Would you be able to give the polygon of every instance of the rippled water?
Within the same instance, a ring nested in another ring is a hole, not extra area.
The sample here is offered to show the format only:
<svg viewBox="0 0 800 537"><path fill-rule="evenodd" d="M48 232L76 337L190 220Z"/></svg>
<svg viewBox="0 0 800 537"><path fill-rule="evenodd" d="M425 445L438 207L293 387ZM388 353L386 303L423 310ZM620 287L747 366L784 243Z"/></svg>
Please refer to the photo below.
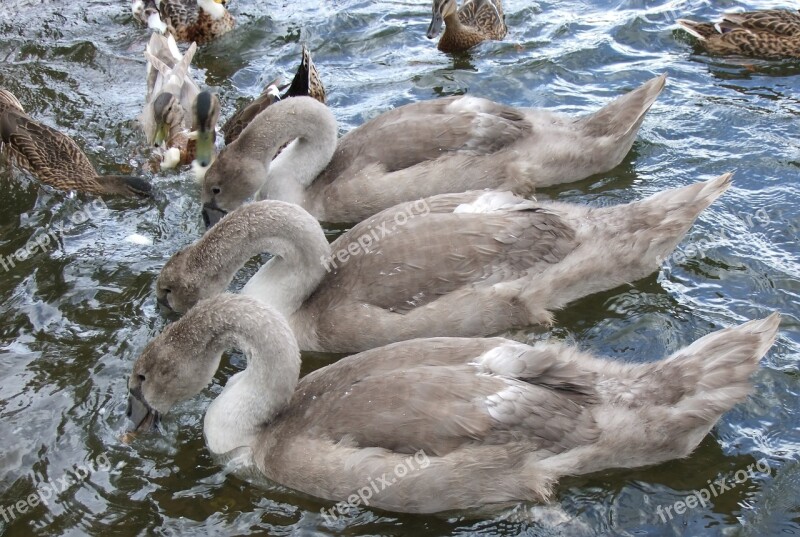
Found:
<svg viewBox="0 0 800 537"><path fill-rule="evenodd" d="M671 75L666 89L648 115L638 141L624 163L607 174L539 193L544 197L598 205L622 202L736 169L734 187L705 212L664 270L633 284L581 300L558 314L555 329L514 332L521 340L553 336L622 360L643 361L658 358L713 330L778 310L784 314L780 338L756 375L754 396L727 414L691 457L646 469L610 472L562 480L554 503L569 520L558 526L558 513L525 505L511 517L476 513L433 516L400 515L363 509L329 526L319 514L331 504L276 486L264 491L227 474L207 454L201 432L201 412L243 360L235 354L204 395L182 405L165 420L165 433L125 445L117 439L124 425L126 377L138 352L167 323L156 310L152 288L159 269L170 254L202 233L197 188L188 172L155 175L158 199L148 203L64 196L0 162L0 254L5 259L38 233L63 229L57 243L37 251L30 259L0 269L0 485L0 531L9 535L345 534L350 535L592 535L792 535L800 533L800 382L797 364L800 353L799 175L800 63L710 58L697 52L673 23L677 16L710 18L723 9L785 7L792 2L734 2L614 0L505 1L509 37L455 57L442 54L424 37L430 10L428 0L262 2L235 0L238 29L197 53L195 73L200 81L220 93L226 118L238 100L258 94L264 81L294 72L302 41L311 48L342 132L391 107L418 100L468 92L514 105L548 107L573 113L590 111L662 71ZM75 137L93 161L105 173L141 173L149 155L135 120L143 105L146 31L132 22L127 2L3 0L0 10L0 85L12 90L32 115ZM758 461L763 469L712 501L664 522L656 511L721 478L728 480ZM57 489L46 505L7 511L50 480ZM304 372L329 364L333 356L306 355ZM152 240L152 246L129 241L134 233Z"/></svg>

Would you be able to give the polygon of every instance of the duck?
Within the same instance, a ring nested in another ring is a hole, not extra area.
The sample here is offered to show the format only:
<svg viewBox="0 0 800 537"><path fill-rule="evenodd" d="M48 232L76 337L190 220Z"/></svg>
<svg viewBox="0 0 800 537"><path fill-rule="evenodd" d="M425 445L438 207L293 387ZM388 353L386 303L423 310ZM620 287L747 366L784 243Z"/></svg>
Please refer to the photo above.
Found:
<svg viewBox="0 0 800 537"><path fill-rule="evenodd" d="M128 382L128 416L137 435L154 429L177 403L194 397L210 384L226 350L241 349L247 360L246 368L232 376L208 407L203 422L205 441L214 458L241 461L249 476L252 468L273 482L338 504L321 512L328 523L357 506L409 513L430 513L550 500L561 476L588 474L616 468L637 468L689 456L722 416L751 392L750 378L775 340L781 319L778 313L710 333L659 361L633 363L601 357L560 342L544 341L529 345L502 338L424 338L401 342L348 356L300 378L301 355L288 323L278 311L252 297L224 294L204 300L147 344L134 363Z"/></svg>
<svg viewBox="0 0 800 537"><path fill-rule="evenodd" d="M198 45L192 43L185 54L181 54L173 37L153 33L144 54L147 60L147 87L145 107L139 119L149 145L160 148L160 169L169 169L198 160L208 165L214 156L214 131L219 114L219 105L217 97L209 92L202 93L188 70Z"/></svg>
<svg viewBox="0 0 800 537"><path fill-rule="evenodd" d="M326 104L326 92L318 72L312 60L310 52L306 46L302 44L301 57L301 62L292 81L282 94L280 92L279 79L274 80L268 84L260 96L231 116L221 128L226 146L233 143L242 131L259 113L272 104L280 100L298 96L308 96L323 104Z"/></svg>
<svg viewBox="0 0 800 537"><path fill-rule="evenodd" d="M43 183L63 191L73 191L96 195L114 195L135 198L148 198L152 196L152 185L141 177L118 175L101 175L97 173L87 156L72 138L34 119L26 113L19 100L8 89L0 88L0 147L13 163L30 173Z"/></svg>
<svg viewBox="0 0 800 537"><path fill-rule="evenodd" d="M531 195L536 188L575 181L609 170L620 164L632 145L646 113L664 87L665 74L616 99L593 114L575 117L538 109L519 109L467 94L411 103L385 112L338 138L338 126L330 109L312 98L300 96L278 102L261 111L232 143L224 148L203 176L201 196L203 217L208 227L252 197L288 201L300 205L319 220L334 224L356 223L396 204L439 194L481 189L511 190L520 195ZM275 155L288 142L286 149Z"/></svg>
<svg viewBox="0 0 800 537"><path fill-rule="evenodd" d="M406 339L443 336L477 337L496 334L515 327L553 324L552 312L581 297L638 280L654 272L667 259L700 213L731 185L731 173L714 179L658 193L648 198L619 206L595 208L574 204L528 200L509 192L481 191L441 195L398 205L357 224L329 245L320 222L298 205L273 199L246 204L228 215L192 244L174 254L163 267L156 281L156 299L165 309L184 313L200 300L223 293L248 260L265 252L272 255L240 292L270 304L287 318L302 350L345 353L360 351Z"/></svg>
<svg viewBox="0 0 800 537"><path fill-rule="evenodd" d="M721 55L736 55L769 58L779 58L783 57L800 58L800 11L784 10L764 10L749 12L724 14L721 21L713 24L681 19L676 21L682 28L700 40L700 44L710 53Z"/></svg>
<svg viewBox="0 0 800 537"><path fill-rule="evenodd" d="M134 17L148 25L152 29L162 33L168 33L181 42L194 42L200 45L205 44L231 31L235 26L235 20L226 8L227 0L132 0L131 9Z"/></svg>
<svg viewBox="0 0 800 537"><path fill-rule="evenodd" d="M134 18L145 24L150 28L158 32L163 33L167 32L167 25L161 20L159 6L156 0L131 0L131 10Z"/></svg>
<svg viewBox="0 0 800 537"><path fill-rule="evenodd" d="M465 0L459 9L456 0L433 0L432 19L427 32L427 39L433 39L439 34L444 22L445 30L436 47L442 52L449 53L463 52L486 40L501 40L506 36L507 32L501 0Z"/></svg>

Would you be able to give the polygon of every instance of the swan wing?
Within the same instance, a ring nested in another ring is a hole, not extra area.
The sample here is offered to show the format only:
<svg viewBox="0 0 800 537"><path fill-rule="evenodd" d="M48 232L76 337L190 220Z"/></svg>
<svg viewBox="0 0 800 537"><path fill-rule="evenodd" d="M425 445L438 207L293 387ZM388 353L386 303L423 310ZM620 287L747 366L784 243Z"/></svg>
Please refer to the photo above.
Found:
<svg viewBox="0 0 800 537"><path fill-rule="evenodd" d="M600 434L589 407L595 400L595 374L581 371L577 364L564 362L556 353L537 352L536 348L502 339L437 338L403 342L349 357L302 378L288 411L277 425L277 435L285 423L311 434L360 447L378 447L400 453L412 453L421 449L430 455L440 456L470 445L498 445L523 441L530 450L546 450L554 454L591 442Z"/></svg>

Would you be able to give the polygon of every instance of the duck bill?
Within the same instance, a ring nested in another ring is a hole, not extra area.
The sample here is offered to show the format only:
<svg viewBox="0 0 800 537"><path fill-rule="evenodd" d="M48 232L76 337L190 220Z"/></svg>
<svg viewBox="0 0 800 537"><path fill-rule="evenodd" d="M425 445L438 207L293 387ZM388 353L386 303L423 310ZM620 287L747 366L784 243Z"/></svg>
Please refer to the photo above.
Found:
<svg viewBox="0 0 800 537"><path fill-rule="evenodd" d="M204 204L202 211L203 219L207 229L209 229L218 223L228 212L218 207L214 202Z"/></svg>
<svg viewBox="0 0 800 537"><path fill-rule="evenodd" d="M438 35L441 31L443 20L439 13L435 13L432 18L431 22L427 31L427 38L432 39Z"/></svg>
<svg viewBox="0 0 800 537"><path fill-rule="evenodd" d="M160 123L155 133L153 141L153 145L156 147L161 147L166 141L168 137L169 129L167 123Z"/></svg>
<svg viewBox="0 0 800 537"><path fill-rule="evenodd" d="M160 418L159 413L150 406L143 398L140 390L137 388L129 391L128 405L126 414L133 426L130 432L145 432L157 429L160 422Z"/></svg>
<svg viewBox="0 0 800 537"><path fill-rule="evenodd" d="M196 140L195 159L201 167L208 167L211 163L214 157L214 151L215 147L214 142L214 135L212 131L198 131Z"/></svg>

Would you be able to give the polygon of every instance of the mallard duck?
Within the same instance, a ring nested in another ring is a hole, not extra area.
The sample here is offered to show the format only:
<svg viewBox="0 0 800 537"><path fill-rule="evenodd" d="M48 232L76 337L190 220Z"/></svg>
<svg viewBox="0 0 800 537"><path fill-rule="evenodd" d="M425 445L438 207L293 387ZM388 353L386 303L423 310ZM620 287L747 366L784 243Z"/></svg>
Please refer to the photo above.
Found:
<svg viewBox="0 0 800 537"><path fill-rule="evenodd" d="M242 132L238 139L223 149L204 175L202 192L203 214L209 226L256 194L262 199L278 199L299 204L321 221L336 223L358 222L398 203L444 193L489 188L529 195L537 188L575 181L610 170L622 162L633 143L645 115L665 85L664 74L609 103L599 111L576 118L544 110L518 109L473 96L455 96L407 104L386 112L355 129L337 141L338 127L330 109L309 97L297 97L278 102L262 111ZM276 157L277 151L288 142L293 142Z"/></svg>
<svg viewBox="0 0 800 537"><path fill-rule="evenodd" d="M135 16L147 23L149 27L162 32L167 31L179 41L184 42L195 42L199 44L204 44L232 30L235 25L235 20L226 8L227 0L132 0L132 10ZM157 12L159 17L153 15Z"/></svg>
<svg viewBox="0 0 800 537"><path fill-rule="evenodd" d="M705 49L714 54L727 55L738 55L770 58L783 57L791 57L800 58L800 12L783 10L765 10L761 11L724 14L720 23L701 23L683 19L677 21L686 31L698 38Z"/></svg>
<svg viewBox="0 0 800 537"><path fill-rule="evenodd" d="M501 0L465 0L459 10L456 0L433 0L432 19L427 32L427 38L432 39L439 34L443 23L446 28L438 43L438 49L448 53L464 51L486 40L502 40L507 33Z"/></svg>
<svg viewBox="0 0 800 537"><path fill-rule="evenodd" d="M289 87L281 95L277 80L268 84L260 96L230 117L221 129L224 135L226 145L234 142L244 128L263 110L278 100L290 97L303 96L311 97L324 104L326 100L325 90L308 49L303 44L301 63Z"/></svg>
<svg viewBox="0 0 800 537"><path fill-rule="evenodd" d="M206 92L201 98L199 89L189 73L189 67L197 46L193 43L183 56L179 51L173 37L153 33L144 55L148 59L146 104L140 118L148 143L162 150L161 168L166 169L190 163L196 158L208 166L214 154L214 131L219 112L219 106L216 96Z"/></svg>
<svg viewBox="0 0 800 537"><path fill-rule="evenodd" d="M73 139L28 116L17 98L7 90L0 88L0 144L7 155L19 166L28 171L44 183L58 189L96 194L108 194L132 197L149 197L151 193L151 185L145 180L138 177L113 175L98 175L87 157Z"/></svg>
<svg viewBox="0 0 800 537"><path fill-rule="evenodd" d="M246 355L247 368L231 377L205 413L204 434L209 450L219 458L245 461L270 480L304 493L340 503L323 513L329 519L359 505L401 512L428 513L528 501L547 502L561 476L645 466L688 456L725 412L746 398L752 388L749 379L774 341L781 320L778 314L714 332L661 360L637 364L602 358L562 343L539 342L532 346L500 338L455 338L415 339L350 356L300 378L301 356L289 325L277 311L249 296L223 295L203 301L150 342L136 360L129 378L128 416L137 431L152 429L175 404L201 393L215 376L224 350L239 349Z"/></svg>
<svg viewBox="0 0 800 537"><path fill-rule="evenodd" d="M330 245L317 219L295 204L272 200L248 204L229 214L198 241L173 256L163 267L155 285L159 303L181 313L200 300L225 291L237 273L251 257L267 252L273 256L241 290L272 305L288 318L302 349L333 352L356 352L408 338L442 336L482 336L521 326L552 323L552 313L575 299L645 277L657 269L679 242L700 213L730 186L730 173L710 181L663 192L641 201L613 207L591 208L581 205L525 200L508 192L482 191L442 195L406 203L384 211L356 225Z"/></svg>

